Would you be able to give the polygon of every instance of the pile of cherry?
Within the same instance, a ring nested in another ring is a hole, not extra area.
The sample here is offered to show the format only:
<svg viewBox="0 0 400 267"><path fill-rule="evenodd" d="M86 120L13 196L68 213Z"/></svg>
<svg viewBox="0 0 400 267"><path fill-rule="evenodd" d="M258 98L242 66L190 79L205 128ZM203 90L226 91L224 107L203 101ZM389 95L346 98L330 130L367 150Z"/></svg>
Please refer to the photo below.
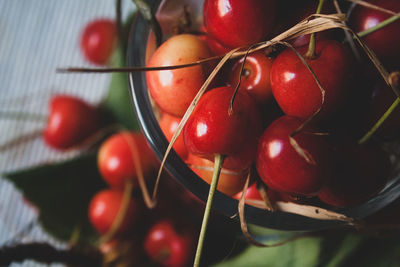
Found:
<svg viewBox="0 0 400 267"><path fill-rule="evenodd" d="M310 36L302 36L289 41L298 53L288 47L277 45L267 51L260 50L237 59L231 59L215 77L191 113L173 147L190 168L206 181L210 182L213 170L215 154L224 157L222 174L218 183L218 190L230 196L240 194L249 171L254 185L248 190L256 190L255 198L261 199L256 189L257 185L266 185L271 200L296 201L316 201L323 205L346 207L364 202L380 191L387 182L392 164L389 153L381 148L382 143L393 141L400 135L400 112L396 108L375 134L367 140L362 139L396 99L396 95L385 82L361 48L356 44L357 58L341 28L317 33L315 47L310 47ZM170 66L190 63L225 54L236 47L243 47L244 52L253 44L270 39L316 11L318 1L303 1L298 4L291 3L290 12L276 1L262 1L206 0L203 7L203 35L184 33L172 36L161 45L148 60L148 67ZM205 64L178 69L146 72L149 93L161 112L160 126L169 140L198 91L219 61L209 61ZM399 36L400 22L396 21L362 38L367 46L371 48L388 71L397 71L400 63ZM375 26L400 11L400 2L392 0L367 1L386 10L382 11L357 4L349 13L349 26L358 33ZM321 13L325 14L336 13L332 1L326 1ZM235 88L239 83L239 89L235 95Z"/></svg>

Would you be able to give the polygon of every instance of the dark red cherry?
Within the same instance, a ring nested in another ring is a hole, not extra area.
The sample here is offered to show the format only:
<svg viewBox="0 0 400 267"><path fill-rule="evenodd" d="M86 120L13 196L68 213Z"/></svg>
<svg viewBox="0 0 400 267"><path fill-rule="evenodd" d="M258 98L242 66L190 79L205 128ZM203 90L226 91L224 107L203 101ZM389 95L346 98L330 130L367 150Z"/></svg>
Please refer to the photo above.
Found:
<svg viewBox="0 0 400 267"><path fill-rule="evenodd" d="M398 20L362 38L370 48L371 48L386 67L390 69L398 68L400 65L400 55L399 51L400 43L400 35L398 34L400 30L400 21ZM391 15L381 11L359 5L354 8L349 17L351 27L357 32L361 32L373 27L391 17ZM369 0L367 2L392 11L396 13L400 12L400 1L396 0Z"/></svg>
<svg viewBox="0 0 400 267"><path fill-rule="evenodd" d="M144 175L149 174L157 165L157 160L154 154L143 135L138 132L131 132L125 131L114 134L103 142L99 150L97 160L98 167L103 179L107 182L110 187L122 189L128 180L132 181L135 186L137 185L137 169L139 168L136 164L134 158L134 153L133 149L137 149L139 156L140 167Z"/></svg>
<svg viewBox="0 0 400 267"><path fill-rule="evenodd" d="M244 90L248 92L258 103L263 104L267 103L272 97L272 91L270 81L270 72L272 64L272 59L267 57L262 51L258 51L247 56L241 76L240 89L238 90ZM246 59L243 57L235 63L229 76L228 82L233 88L238 84L243 62Z"/></svg>
<svg viewBox="0 0 400 267"><path fill-rule="evenodd" d="M304 118L308 118L316 112L321 107L322 93L315 80L310 72L295 53L291 49L287 49L279 54L272 64L271 77L272 92L277 102L283 111L288 115ZM340 106L346 97L352 70L353 63L352 56L346 46L336 41L331 40L329 41L319 41L316 45L316 57L312 59L307 59L306 61L314 72L325 91L325 101L321 112L318 117L320 119L332 115ZM303 55L308 51L308 45L298 48L299 53Z"/></svg>
<svg viewBox="0 0 400 267"><path fill-rule="evenodd" d="M205 0L203 10L204 24L209 34L225 45L232 48L240 46L248 45L262 41L270 34L274 23L276 10L275 9L275 0Z"/></svg>
<svg viewBox="0 0 400 267"><path fill-rule="evenodd" d="M233 113L229 115L229 106L234 90L232 87L218 87L204 94L198 103L195 109L189 118L183 130L184 141L189 152L213 160L215 154L225 155L224 167L230 169L244 169L248 168L255 158L255 154L259 135L261 132L261 118L255 102L248 94L240 91L236 95L233 107Z"/></svg>
<svg viewBox="0 0 400 267"><path fill-rule="evenodd" d="M77 145L92 135L95 131L99 129L101 124L100 119L100 115L98 109L81 99L77 97L65 95L55 95L50 102L50 111L46 127L43 134L44 136L44 141L50 146L56 149L67 149Z"/></svg>
<svg viewBox="0 0 400 267"><path fill-rule="evenodd" d="M169 220L161 220L152 226L146 236L144 242L144 247L146 252L150 259L162 266L169 267L180 267L189 266L192 260L194 253L194 242L196 233L192 230L188 230L188 227L183 226L178 226Z"/></svg>
<svg viewBox="0 0 400 267"><path fill-rule="evenodd" d="M335 164L332 177L318 194L319 199L325 203L334 206L342 207L354 205L366 201L381 190L387 181L391 170L391 163L388 154L375 144L359 145L353 142L345 141L338 143L334 148Z"/></svg>
<svg viewBox="0 0 400 267"><path fill-rule="evenodd" d="M120 209L123 197L123 192L116 190L106 189L101 191L94 195L90 203L89 208L89 219L94 228L101 234L107 233L110 229L115 220ZM132 199L129 202L127 210L123 221L116 233L119 234L126 232L138 218L141 208L141 206Z"/></svg>
<svg viewBox="0 0 400 267"><path fill-rule="evenodd" d="M289 136L295 130L305 121L295 117L285 115L274 121L264 132L259 142L256 163L257 170L261 178L267 186L274 190L295 195L308 196L316 195L330 176L331 166L330 148L325 136L317 135L313 134L320 131L317 128L309 124L300 132L293 137L301 149L307 156L301 154L290 141Z"/></svg>
<svg viewBox="0 0 400 267"><path fill-rule="evenodd" d="M94 64L101 65L106 64L109 60L111 56L116 45L117 39L117 32L115 20L105 19L97 19L90 22L86 25L81 35L80 46L84 56L90 62Z"/></svg>

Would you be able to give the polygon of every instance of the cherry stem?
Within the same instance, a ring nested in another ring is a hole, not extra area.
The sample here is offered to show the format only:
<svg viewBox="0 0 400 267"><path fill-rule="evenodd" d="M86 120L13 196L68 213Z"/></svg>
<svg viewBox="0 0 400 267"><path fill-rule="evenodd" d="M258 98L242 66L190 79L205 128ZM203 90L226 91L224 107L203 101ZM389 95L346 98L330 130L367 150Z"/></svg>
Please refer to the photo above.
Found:
<svg viewBox="0 0 400 267"><path fill-rule="evenodd" d="M315 52L316 40L316 36L315 38L316 33L312 33L310 36L309 48L308 49L307 53L305 54L305 58L310 59L312 59L316 57ZM324 0L319 0L319 3L316 12L316 14L320 14L324 3Z"/></svg>
<svg viewBox="0 0 400 267"><path fill-rule="evenodd" d="M380 118L375 124L358 142L360 145L366 143L369 139L379 128L390 115L397 106L399 105L400 101L400 96L398 92L400 85L400 72L392 72L388 77L389 84L396 94L397 98L396 99L388 109Z"/></svg>
<svg viewBox="0 0 400 267"><path fill-rule="evenodd" d="M212 205L214 194L217 187L218 182L220 174L225 157L226 156L224 156L220 154L216 154L215 156L214 163L214 170L208 196L204 214L197 246L194 262L194 267L198 267L200 263L200 260L206 232Z"/></svg>
<svg viewBox="0 0 400 267"><path fill-rule="evenodd" d="M125 186L121 203L118 213L109 230L100 238L99 243L100 244L104 244L111 240L115 235L118 230L121 226L125 217L130 202L132 190L133 190L133 183L131 180L127 180Z"/></svg>
<svg viewBox="0 0 400 267"><path fill-rule="evenodd" d="M47 116L40 114L36 114L24 112L6 111L0 111L0 118L3 119L23 120L28 121L35 121L46 122L47 120Z"/></svg>
<svg viewBox="0 0 400 267"><path fill-rule="evenodd" d="M368 29L364 31L358 33L356 34L360 37L363 37L376 31L394 22L399 19L400 19L400 14L397 14L383 21L375 26Z"/></svg>
<svg viewBox="0 0 400 267"><path fill-rule="evenodd" d="M389 108L381 117L369 131L361 138L358 142L360 145L366 143L369 139L379 128L387 118L399 104L400 102L400 98L396 98L396 99Z"/></svg>

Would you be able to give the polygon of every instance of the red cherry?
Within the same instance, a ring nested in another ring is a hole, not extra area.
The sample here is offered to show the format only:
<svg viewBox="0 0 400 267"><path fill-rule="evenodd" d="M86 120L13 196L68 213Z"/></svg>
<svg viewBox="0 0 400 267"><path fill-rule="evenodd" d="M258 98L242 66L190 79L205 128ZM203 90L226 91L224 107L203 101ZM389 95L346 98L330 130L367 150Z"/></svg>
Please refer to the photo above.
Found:
<svg viewBox="0 0 400 267"><path fill-rule="evenodd" d="M248 55L245 62L244 67L241 78L240 90L246 90L258 103L263 104L267 103L272 97L272 91L270 81L270 72L272 64L272 60L266 56L263 52L259 51ZM236 62L233 67L229 77L228 82L231 86L235 87L239 81L239 77L243 63L244 57Z"/></svg>
<svg viewBox="0 0 400 267"><path fill-rule="evenodd" d="M300 132L293 137L293 138L312 161L307 161L305 156L301 155L290 142L289 135L302 124L304 120L286 115L279 118L272 123L264 132L259 142L257 156L256 165L258 173L265 184L272 189L277 191L296 195L307 196L312 196L317 194L329 176L331 168L330 150L325 136L318 136L312 133L319 132L315 127L309 124Z"/></svg>
<svg viewBox="0 0 400 267"><path fill-rule="evenodd" d="M246 93L238 91L233 106L233 113L229 115L229 106L234 90L232 87L219 87L209 91L203 95L192 114L189 118L183 130L184 141L189 152L209 159L213 160L215 154L225 155L224 167L230 169L244 169L248 168L255 158L255 154L259 135L261 132L261 120L259 112L253 99Z"/></svg>
<svg viewBox="0 0 400 267"><path fill-rule="evenodd" d="M169 142L170 142L181 120L181 118L170 115L167 113L163 113L159 122L160 127ZM175 142L173 146L173 148L176 152L182 159L186 159L188 155L188 153L185 144L184 145L183 134L179 135Z"/></svg>
<svg viewBox="0 0 400 267"><path fill-rule="evenodd" d="M89 206L89 219L94 228L101 234L107 233L111 227L119 211L123 197L123 193L121 191L106 189L97 193L92 199ZM140 211L140 206L132 199L131 199L128 206L124 219L116 233L119 234L126 232L132 224L137 218Z"/></svg>
<svg viewBox="0 0 400 267"><path fill-rule="evenodd" d="M263 199L257 188L257 184L255 183L254 183L250 186L249 186L245 193L245 199L260 200L262 201ZM240 199L242 195L242 193L241 191L239 192L233 196L236 199Z"/></svg>
<svg viewBox="0 0 400 267"><path fill-rule="evenodd" d="M200 30L201 31L205 32L205 34L200 36L202 37L201 38L207 42L209 48L213 55L223 55L227 53L232 49L230 48L225 46L212 36L206 32L206 29L203 25Z"/></svg>
<svg viewBox="0 0 400 267"><path fill-rule="evenodd" d="M142 134L137 132L120 132L109 137L101 146L98 153L98 168L104 180L112 187L122 189L125 185L127 180L132 180L135 186L137 183L137 176L136 172L137 168L134 161L132 148L131 145L135 145L140 156L141 167L145 175L151 172L156 165L156 158Z"/></svg>
<svg viewBox="0 0 400 267"><path fill-rule="evenodd" d="M174 70L148 71L146 73L147 84L151 95L158 106L164 111L172 115L179 117L183 116L194 97L205 81L209 74L210 70L208 65L200 65L198 66L188 67ZM173 36L161 45L150 58L147 67L162 66L166 66L179 65L193 62L210 57L211 53L205 41L196 36L188 34L182 34Z"/></svg>
<svg viewBox="0 0 400 267"><path fill-rule="evenodd" d="M371 144L362 146L352 142L347 142L338 143L335 147L335 167L332 177L318 194L319 199L325 203L334 206L343 207L357 204L367 200L379 191L383 187L386 182L391 170L391 163L388 154L376 145Z"/></svg>
<svg viewBox="0 0 400 267"><path fill-rule="evenodd" d="M195 235L193 231L191 230L182 229L182 227L175 226L174 223L168 220L162 220L153 225L147 234L144 243L145 250L148 256L155 262L166 267L181 267L188 266L192 260L194 249L194 241Z"/></svg>
<svg viewBox="0 0 400 267"><path fill-rule="evenodd" d="M248 0L244 1L240 0L205 0L203 8L204 24L209 34L226 46L233 48L241 46L248 45L262 41L269 35L272 29L275 16L275 1L271 0Z"/></svg>
<svg viewBox="0 0 400 267"><path fill-rule="evenodd" d="M94 64L100 65L104 65L109 60L114 49L116 45L117 40L116 25L114 21L109 19L97 19L88 23L83 30L81 35L80 46L84 56L90 62Z"/></svg>
<svg viewBox="0 0 400 267"><path fill-rule="evenodd" d="M273 94L277 102L284 112L288 115L304 118L308 118L316 112L321 106L322 94L315 80L310 72L291 49L286 49L274 60L271 71L271 82ZM316 58L306 60L314 72L325 91L325 99L323 108L318 117L320 119L332 115L342 103L346 97L347 92L352 70L352 57L346 46L336 41L319 41L316 45ZM308 49L308 45L298 48L299 53L304 55Z"/></svg>
<svg viewBox="0 0 400 267"><path fill-rule="evenodd" d="M50 102L50 112L45 130L44 131L44 141L50 146L56 149L66 149L77 145L87 138L100 128L100 118L98 109L79 98L73 96L61 95L55 95Z"/></svg>
<svg viewBox="0 0 400 267"><path fill-rule="evenodd" d="M242 170L231 170L223 168L219 177L218 185L217 186L217 190L229 196L231 196L237 193L242 190L247 178L247 173ZM214 163L210 160L199 157L192 154L189 154L187 162L192 170L201 178L210 184L211 182L214 169Z"/></svg>
<svg viewBox="0 0 400 267"><path fill-rule="evenodd" d="M391 69L398 68L400 60L400 54L398 50L400 46L400 35L398 34L400 27L400 21L396 21L362 38L366 43L375 53L385 66ZM349 20L352 27L356 32L361 32L373 27L391 17L389 14L370 8L359 5L358 4L351 13ZM392 11L396 13L400 12L400 1L396 0L371 0L367 2Z"/></svg>

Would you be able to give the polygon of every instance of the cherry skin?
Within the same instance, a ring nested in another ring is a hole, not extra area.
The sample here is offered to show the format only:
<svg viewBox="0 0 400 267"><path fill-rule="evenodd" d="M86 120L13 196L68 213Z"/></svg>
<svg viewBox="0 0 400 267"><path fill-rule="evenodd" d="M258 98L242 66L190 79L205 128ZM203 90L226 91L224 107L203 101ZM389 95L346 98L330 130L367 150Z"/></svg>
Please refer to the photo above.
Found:
<svg viewBox="0 0 400 267"><path fill-rule="evenodd" d="M148 88L151 95L158 107L165 112L178 117L182 117L196 94L203 84L210 73L210 67L207 63L206 65L201 65L172 70L152 71L147 71L146 76ZM180 34L172 37L163 43L154 53L150 58L147 65L148 67L180 65L190 63L210 57L211 53L205 41L196 36L188 34Z"/></svg>
<svg viewBox="0 0 400 267"><path fill-rule="evenodd" d="M341 143L336 144L334 148L335 164L332 179L327 182L319 193L318 198L323 202L330 205L338 207L343 207L355 205L367 200L380 191L386 183L391 170L391 163L388 154L375 144L362 145L347 141Z"/></svg>
<svg viewBox="0 0 400 267"><path fill-rule="evenodd" d="M152 226L146 236L144 242L144 247L147 254L154 262L166 267L181 267L188 266L192 260L194 249L195 232L190 230L190 231L175 226L173 222L169 220L161 220Z"/></svg>
<svg viewBox="0 0 400 267"><path fill-rule="evenodd" d="M53 148L62 150L70 148L77 145L92 135L95 131L99 129L101 125L99 112L97 108L77 97L66 95L55 95L50 102L50 112L47 123L43 133L45 143Z"/></svg>
<svg viewBox="0 0 400 267"><path fill-rule="evenodd" d="M170 115L167 113L163 113L159 122L160 127L168 141L170 142L181 120L181 118ZM186 147L184 143L183 136L181 133L176 140L173 146L173 148L180 157L184 160L188 157L188 153Z"/></svg>
<svg viewBox="0 0 400 267"><path fill-rule="evenodd" d="M263 199L257 188L257 184L255 183L254 183L250 186L249 186L245 193L245 199L247 200L249 199L254 200L258 200L262 201ZM242 193L241 191L239 192L233 196L236 199L240 199L242 195Z"/></svg>
<svg viewBox="0 0 400 267"><path fill-rule="evenodd" d="M248 45L262 41L269 35L274 24L275 14L275 0L249 0L245 1L239 0L205 0L203 8L203 20L208 33L220 42L226 46L233 48L241 46Z"/></svg>
<svg viewBox="0 0 400 267"><path fill-rule="evenodd" d="M245 62L243 71L241 75L240 90L246 90L260 105L267 103L272 97L272 91L270 81L270 72L272 64L272 59L268 58L263 52L259 51L248 55ZM239 77L243 63L244 57L236 62L233 67L229 77L228 82L231 86L235 87L239 81Z"/></svg>
<svg viewBox="0 0 400 267"><path fill-rule="evenodd" d="M231 196L237 193L243 189L247 177L247 173L242 170L231 170L223 168L219 177L218 185L217 186L217 190L229 196ZM192 154L189 154L187 161L186 161L190 168L201 178L205 181L210 184L211 183L214 167L214 163L207 159L196 156Z"/></svg>
<svg viewBox="0 0 400 267"><path fill-rule="evenodd" d="M396 21L362 38L371 50L372 49L382 62L384 66L390 69L394 69L400 67L400 53L397 51L400 46L400 37L398 33L400 28L400 21ZM373 27L391 17L389 14L359 5L352 11L349 19L351 27L357 32L361 32ZM367 2L392 11L396 13L400 11L400 2L396 0L371 0Z"/></svg>
<svg viewBox="0 0 400 267"><path fill-rule="evenodd" d="M129 180L133 182L134 186L137 185L137 167L134 162L133 153L131 145L136 147L140 157L140 162L142 170L145 175L151 172L157 165L157 161L145 138L141 133L133 132L120 132L109 137L100 147L97 160L99 170L104 180L112 187L121 189L125 186L127 181Z"/></svg>
<svg viewBox="0 0 400 267"><path fill-rule="evenodd" d="M271 84L273 94L277 102L285 114L302 118L308 118L316 112L321 106L322 93L312 75L294 52L290 49L286 49L274 60L271 70ZM330 40L316 42L316 58L306 60L320 82L325 92L325 99L322 110L318 116L319 119L328 117L334 113L343 102L345 100L352 71L353 59L347 47L337 41ZM308 51L308 45L298 48L299 53L303 55Z"/></svg>
<svg viewBox="0 0 400 267"><path fill-rule="evenodd" d="M83 54L88 61L94 64L99 65L103 65L107 63L111 56L116 46L117 38L117 34L115 21L108 19L97 19L90 22L85 26L81 35L80 44L81 49Z"/></svg>
<svg viewBox="0 0 400 267"><path fill-rule="evenodd" d="M242 170L248 168L254 160L257 147L258 138L262 132L260 114L253 99L245 92L238 91L233 104L233 113L229 115L229 106L234 90L232 87L218 87L205 93L198 103L183 129L184 142L189 152L209 159L213 161L215 153L226 156L223 166L228 169Z"/></svg>
<svg viewBox="0 0 400 267"><path fill-rule="evenodd" d="M92 199L89 205L89 219L94 228L101 234L107 233L111 227L120 209L123 197L123 193L117 190L105 189L95 194ZM131 226L136 220L140 212L141 207L132 199L131 199L128 206L124 219L122 223L117 231L117 234L121 234L129 230Z"/></svg>
<svg viewBox="0 0 400 267"><path fill-rule="evenodd" d="M256 167L259 175L265 184L270 188L277 191L302 196L311 196L315 195L319 192L329 176L331 168L330 148L325 136L319 136L312 133L319 132L316 127L309 124L306 125L301 132L297 133L293 138L302 149L313 161L307 161L306 158L299 153L290 142L289 136L305 121L295 117L285 115L274 121L264 132L259 142L256 163Z"/></svg>
<svg viewBox="0 0 400 267"><path fill-rule="evenodd" d="M212 36L205 31L207 31L205 27L203 25L200 30L201 31L205 33L202 35L201 36L202 39L206 41L209 48L213 55L223 55L227 53L232 49L228 47L227 47L220 42Z"/></svg>

